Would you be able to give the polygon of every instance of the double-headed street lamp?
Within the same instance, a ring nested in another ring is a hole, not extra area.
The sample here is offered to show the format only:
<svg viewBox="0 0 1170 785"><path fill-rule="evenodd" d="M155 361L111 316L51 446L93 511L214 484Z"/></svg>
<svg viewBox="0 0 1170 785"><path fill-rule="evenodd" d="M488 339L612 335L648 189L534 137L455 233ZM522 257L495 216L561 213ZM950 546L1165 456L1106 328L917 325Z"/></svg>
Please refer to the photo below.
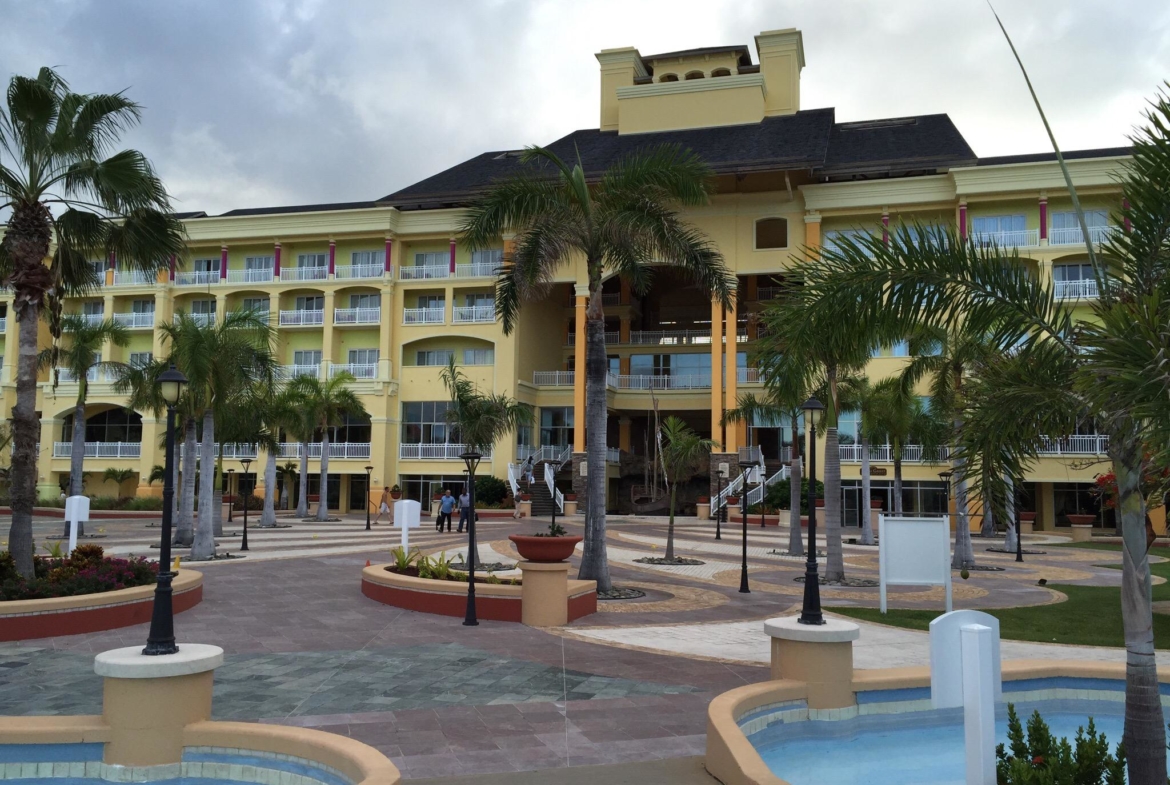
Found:
<svg viewBox="0 0 1170 785"><path fill-rule="evenodd" d="M243 532L240 551L249 551L247 522L248 512L248 499L243 496ZM247 480L250 464L252 460L248 458L242 458L241 463L244 471L242 484L247 486Z"/></svg>
<svg viewBox="0 0 1170 785"><path fill-rule="evenodd" d="M821 402L811 396L801 406L809 433L809 468L808 489L809 527L808 537L809 545L807 560L802 610L798 623L816 625L825 624L820 602L818 569L816 559L816 460L816 430L825 408Z"/></svg>
<svg viewBox="0 0 1170 785"><path fill-rule="evenodd" d="M365 468L367 479L366 487L367 491L366 516L366 531L371 531L370 498L372 490L371 483L371 474L374 467L367 465Z"/></svg>
<svg viewBox="0 0 1170 785"><path fill-rule="evenodd" d="M171 570L171 533L174 490L175 442L175 407L188 380L172 363L157 379L160 394L166 405L166 436L163 497L159 566L149 634L143 654L152 656L172 654L179 650L175 642L172 585L174 574Z"/></svg>
<svg viewBox="0 0 1170 785"><path fill-rule="evenodd" d="M477 549L475 533L476 514L475 509L475 474L478 466L483 456L477 452L470 450L460 455L466 466L468 477L469 513L468 528L468 551L466 561L468 568L468 590L464 626L477 626L478 622L476 614L475 593L475 569L477 557Z"/></svg>

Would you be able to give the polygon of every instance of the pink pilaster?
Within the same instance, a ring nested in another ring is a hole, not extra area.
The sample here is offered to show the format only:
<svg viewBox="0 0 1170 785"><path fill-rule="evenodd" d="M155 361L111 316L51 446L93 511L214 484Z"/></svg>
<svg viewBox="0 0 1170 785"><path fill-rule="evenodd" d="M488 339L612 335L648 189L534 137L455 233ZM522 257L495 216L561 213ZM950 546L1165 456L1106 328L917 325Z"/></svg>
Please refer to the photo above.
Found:
<svg viewBox="0 0 1170 785"><path fill-rule="evenodd" d="M281 244L278 242L274 244L274 266L273 271L274 275L274 279L280 279L281 264L282 248Z"/></svg>
<svg viewBox="0 0 1170 785"><path fill-rule="evenodd" d="M384 270L387 274L392 272L392 238L386 237L385 242Z"/></svg>
<svg viewBox="0 0 1170 785"><path fill-rule="evenodd" d="M456 240L451 237L449 248L449 274L454 275L456 267Z"/></svg>
<svg viewBox="0 0 1170 785"><path fill-rule="evenodd" d="M1039 219L1040 223L1039 230L1039 236L1041 241L1048 240L1048 203L1046 198L1039 199Z"/></svg>
<svg viewBox="0 0 1170 785"><path fill-rule="evenodd" d="M336 248L335 241L331 240L329 243L328 270L328 276L333 277L335 273L335 266Z"/></svg>
<svg viewBox="0 0 1170 785"><path fill-rule="evenodd" d="M959 228L960 238L964 240L967 239L967 205L965 202L961 202L959 206Z"/></svg>
<svg viewBox="0 0 1170 785"><path fill-rule="evenodd" d="M224 244L221 248L221 253L220 280L226 280L228 268L228 247Z"/></svg>
<svg viewBox="0 0 1170 785"><path fill-rule="evenodd" d="M884 245L888 245L889 241L889 216L888 212L883 212L881 220L883 226L882 235L882 240Z"/></svg>

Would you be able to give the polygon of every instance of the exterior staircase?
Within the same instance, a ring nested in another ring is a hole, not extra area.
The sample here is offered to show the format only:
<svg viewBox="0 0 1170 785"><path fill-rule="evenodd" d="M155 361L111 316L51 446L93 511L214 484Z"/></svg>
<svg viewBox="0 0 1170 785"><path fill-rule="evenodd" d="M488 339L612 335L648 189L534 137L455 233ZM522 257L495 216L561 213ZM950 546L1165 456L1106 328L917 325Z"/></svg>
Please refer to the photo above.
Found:
<svg viewBox="0 0 1170 785"><path fill-rule="evenodd" d="M543 481L534 481L527 490L531 495L532 513L534 518L550 518L555 504L547 486Z"/></svg>

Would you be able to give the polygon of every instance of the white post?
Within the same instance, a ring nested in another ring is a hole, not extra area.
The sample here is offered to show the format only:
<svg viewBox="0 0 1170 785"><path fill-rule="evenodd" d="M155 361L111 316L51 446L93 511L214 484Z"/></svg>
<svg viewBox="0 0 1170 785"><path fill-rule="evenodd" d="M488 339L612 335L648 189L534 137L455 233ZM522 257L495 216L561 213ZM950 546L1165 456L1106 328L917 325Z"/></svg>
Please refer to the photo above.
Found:
<svg viewBox="0 0 1170 785"><path fill-rule="evenodd" d="M421 504L416 501L403 499L395 502L393 506L393 515L394 525L401 529L401 545L404 554L409 552L409 529L420 527L421 515Z"/></svg>
<svg viewBox="0 0 1170 785"><path fill-rule="evenodd" d="M961 628L966 772L966 785L996 785L993 665L993 631L988 627L978 624L965 626Z"/></svg>
<svg viewBox="0 0 1170 785"><path fill-rule="evenodd" d="M68 553L71 554L76 547L79 527L81 523L89 520L90 499L82 494L66 498L65 518L69 523L69 536Z"/></svg>

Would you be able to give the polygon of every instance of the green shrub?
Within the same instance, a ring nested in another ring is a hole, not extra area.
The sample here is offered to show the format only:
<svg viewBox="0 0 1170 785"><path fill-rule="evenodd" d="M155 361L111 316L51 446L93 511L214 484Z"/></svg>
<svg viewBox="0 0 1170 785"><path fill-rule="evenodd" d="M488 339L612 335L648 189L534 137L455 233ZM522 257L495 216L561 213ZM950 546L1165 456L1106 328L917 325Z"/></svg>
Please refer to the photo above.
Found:
<svg viewBox="0 0 1170 785"><path fill-rule="evenodd" d="M507 484L503 480L491 475L477 476L475 484L476 496L476 505L493 506L499 505L505 498L508 492Z"/></svg>
<svg viewBox="0 0 1170 785"><path fill-rule="evenodd" d="M396 571L401 572L405 572L418 561L421 555L418 549L414 548L407 552L400 546L391 549L391 554L394 560L394 566Z"/></svg>
<svg viewBox="0 0 1170 785"><path fill-rule="evenodd" d="M780 480L769 487L765 496L764 503L769 510L790 509L790 480ZM801 479L800 508L802 515L808 515L808 479ZM816 494L818 498L824 498L824 483L818 480L816 484ZM759 512L759 505L752 505L749 509L749 514Z"/></svg>
<svg viewBox="0 0 1170 785"><path fill-rule="evenodd" d="M1075 783L1079 785L1125 785L1126 758L1123 746L1119 744L1115 754L1110 754L1110 746L1105 736L1097 733L1093 720L1089 718L1087 728L1079 727L1073 745L1065 738L1056 740L1038 711L1033 713L1027 724L1027 738L1013 704L1008 703L1008 750L1002 743L996 747L997 785L1047 785L1051 783Z"/></svg>
<svg viewBox="0 0 1170 785"><path fill-rule="evenodd" d="M263 510L263 498L252 495L247 496L248 511L259 511ZM243 511L244 498L236 497L232 506L234 511Z"/></svg>
<svg viewBox="0 0 1170 785"><path fill-rule="evenodd" d="M161 511L163 507L163 501L161 497L147 496L130 498L124 509L135 511Z"/></svg>
<svg viewBox="0 0 1170 785"><path fill-rule="evenodd" d="M0 601L49 598L106 592L153 583L157 577L157 564L141 558L125 559L105 557L101 546L85 544L77 547L68 558L44 558L34 555L34 578L27 581L16 574L14 561L8 552L0 552Z"/></svg>

